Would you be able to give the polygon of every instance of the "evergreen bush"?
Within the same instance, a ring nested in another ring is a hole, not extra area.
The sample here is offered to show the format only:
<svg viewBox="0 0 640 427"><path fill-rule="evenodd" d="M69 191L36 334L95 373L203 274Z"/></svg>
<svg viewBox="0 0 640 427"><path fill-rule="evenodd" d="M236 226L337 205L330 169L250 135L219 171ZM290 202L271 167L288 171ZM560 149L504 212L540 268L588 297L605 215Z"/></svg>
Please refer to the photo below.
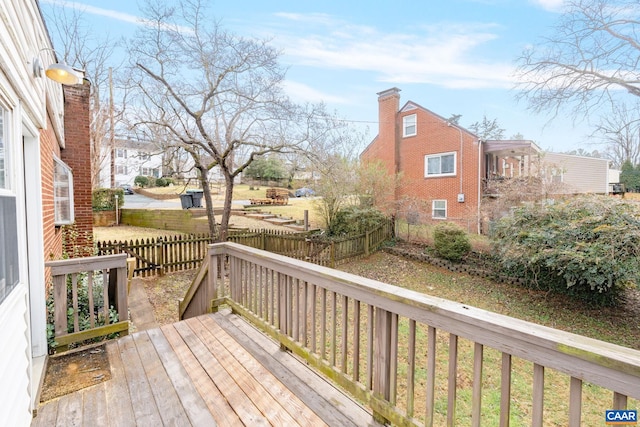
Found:
<svg viewBox="0 0 640 427"><path fill-rule="evenodd" d="M615 305L619 303L624 289L628 286L637 286L640 282L640 264L637 259L640 254L640 213L636 206L617 199L605 196L582 196L551 204L523 206L515 210L512 215L501 219L494 225L493 246L503 269L510 274L523 278L529 286L570 295L593 306Z"/></svg>
<svg viewBox="0 0 640 427"><path fill-rule="evenodd" d="M434 230L434 247L436 254L440 257L451 261L458 262L471 250L471 246L469 238L465 231L455 224L446 222L437 225Z"/></svg>

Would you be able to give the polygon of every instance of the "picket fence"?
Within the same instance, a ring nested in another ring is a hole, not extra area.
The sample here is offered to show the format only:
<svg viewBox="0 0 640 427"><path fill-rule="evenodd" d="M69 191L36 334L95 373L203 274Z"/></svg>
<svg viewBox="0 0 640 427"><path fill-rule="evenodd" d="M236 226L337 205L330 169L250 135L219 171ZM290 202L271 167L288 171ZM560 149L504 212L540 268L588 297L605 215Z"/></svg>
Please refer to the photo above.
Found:
<svg viewBox="0 0 640 427"><path fill-rule="evenodd" d="M356 257L365 256L376 250L385 242L393 238L393 225L390 220L379 227L366 233L329 240L314 232L290 232L275 230L253 230L231 231L227 240L233 242L325 266L334 267ZM107 255L125 253L131 258L136 258L134 275L145 277L165 274L165 273L198 268L207 253L207 246L216 240L206 233L197 235L181 235L123 241L100 241L96 242L98 255Z"/></svg>

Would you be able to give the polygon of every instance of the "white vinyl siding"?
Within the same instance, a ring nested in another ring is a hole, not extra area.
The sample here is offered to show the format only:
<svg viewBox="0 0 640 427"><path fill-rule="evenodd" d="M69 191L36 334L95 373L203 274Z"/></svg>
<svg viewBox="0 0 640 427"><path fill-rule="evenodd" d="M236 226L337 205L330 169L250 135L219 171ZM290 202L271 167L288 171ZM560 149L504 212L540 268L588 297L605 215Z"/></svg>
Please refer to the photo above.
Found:
<svg viewBox="0 0 640 427"><path fill-rule="evenodd" d="M447 201L445 200L433 200L432 203L432 217L435 219L446 219L447 215Z"/></svg>
<svg viewBox="0 0 640 427"><path fill-rule="evenodd" d="M559 153L545 152L542 158L542 163L546 170L550 172L550 181L557 183L559 179L563 187L555 189L556 192L567 194L585 194L583 193L607 194L609 187L609 161L605 159L568 155Z"/></svg>
<svg viewBox="0 0 640 427"><path fill-rule="evenodd" d="M403 137L415 136L417 133L417 117L416 113L411 115L405 116L403 118Z"/></svg>
<svg viewBox="0 0 640 427"><path fill-rule="evenodd" d="M450 153L443 153L425 156L425 177L429 177L452 176L456 175L456 155L455 151Z"/></svg>
<svg viewBox="0 0 640 427"><path fill-rule="evenodd" d="M6 133L4 124L5 120L6 110L0 106L0 189L7 188L7 163L8 165L7 156L7 151L6 144L7 138L5 134Z"/></svg>
<svg viewBox="0 0 640 427"><path fill-rule="evenodd" d="M11 426L29 426L32 418L31 410L30 383L30 351L28 338L29 334L27 321L29 317L27 299L27 288L24 283L20 283L0 306L0 340L3 350L0 360L0 375L3 385L0 389L0 402L2 402L2 425Z"/></svg>

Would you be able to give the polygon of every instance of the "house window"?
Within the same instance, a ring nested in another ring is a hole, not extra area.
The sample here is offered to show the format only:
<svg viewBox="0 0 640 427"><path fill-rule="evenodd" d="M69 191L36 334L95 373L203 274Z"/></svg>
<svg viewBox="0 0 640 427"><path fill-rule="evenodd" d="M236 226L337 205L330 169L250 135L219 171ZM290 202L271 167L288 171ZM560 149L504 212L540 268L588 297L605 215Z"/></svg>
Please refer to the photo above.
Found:
<svg viewBox="0 0 640 427"><path fill-rule="evenodd" d="M10 293L17 285L19 281L19 254L17 250L18 244L18 232L16 202L15 194L10 191L8 178L9 160L8 128L4 125L9 123L9 111L0 106L0 305Z"/></svg>
<svg viewBox="0 0 640 427"><path fill-rule="evenodd" d="M62 161L54 157L54 221L55 225L68 225L74 223L73 179L71 169Z"/></svg>
<svg viewBox="0 0 640 427"><path fill-rule="evenodd" d="M425 156L425 177L446 176L452 176L456 174L456 153L442 153L444 154L430 155Z"/></svg>
<svg viewBox="0 0 640 427"><path fill-rule="evenodd" d="M127 158L127 150L125 149L117 149L116 152L116 157L121 158Z"/></svg>
<svg viewBox="0 0 640 427"><path fill-rule="evenodd" d="M403 118L403 137L413 136L417 134L417 117L415 113L411 115L405 116Z"/></svg>
<svg viewBox="0 0 640 427"><path fill-rule="evenodd" d="M129 174L128 173L128 170L126 165L116 165L116 174L125 175Z"/></svg>
<svg viewBox="0 0 640 427"><path fill-rule="evenodd" d="M141 152L139 156L140 160L149 160L150 158L150 153L146 152Z"/></svg>
<svg viewBox="0 0 640 427"><path fill-rule="evenodd" d="M445 200L433 200L432 203L432 217L435 219L445 219L447 216L447 201Z"/></svg>

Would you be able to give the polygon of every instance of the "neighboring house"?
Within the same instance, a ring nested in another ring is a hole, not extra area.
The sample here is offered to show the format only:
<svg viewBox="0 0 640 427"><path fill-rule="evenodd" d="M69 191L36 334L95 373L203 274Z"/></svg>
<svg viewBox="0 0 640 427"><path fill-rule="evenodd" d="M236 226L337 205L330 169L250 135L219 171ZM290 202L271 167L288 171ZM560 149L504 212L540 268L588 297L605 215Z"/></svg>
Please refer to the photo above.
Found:
<svg viewBox="0 0 640 427"><path fill-rule="evenodd" d="M3 386L0 390L0 410L3 426L26 426L30 424L47 351L46 328L46 285L48 275L44 265L46 261L60 257L63 251L63 225L73 225L81 242L75 241L81 246L91 240L91 194L89 156L88 86L64 86L45 77L39 65L46 67L57 62L36 0L5 1L0 8L0 127L0 344L0 374Z"/></svg>
<svg viewBox="0 0 640 427"><path fill-rule="evenodd" d="M137 176L147 176L158 178L163 177L163 153L151 142L128 138L116 138L114 145L115 187L125 184L134 185L134 181ZM104 188L111 188L111 155L112 151L108 141L101 146L103 151L100 175L100 186Z"/></svg>
<svg viewBox="0 0 640 427"><path fill-rule="evenodd" d="M409 220L417 218L436 220L448 220L457 222L469 231L480 231L482 199L488 195L494 196L491 183L518 177L537 176L544 182L548 183L554 194L598 193L606 195L609 191L609 160L542 152L532 141L520 140L501 140L481 141L476 135L412 101L406 103L401 107L398 87L378 93L379 117L379 133L360 156L363 162L381 161L389 175L400 177L400 184L396 187L394 198L397 214Z"/></svg>
<svg viewBox="0 0 640 427"><path fill-rule="evenodd" d="M164 177L173 178L177 181L190 180L194 183L198 183L196 171L193 166L193 160L190 154L183 150L176 150L164 151L151 141L142 141L131 138L116 138L114 146L115 187L125 184L134 185L136 176L145 176L157 178ZM101 167L99 177L99 186L106 188L111 187L111 148L107 140L102 146ZM214 168L209 171L209 182L218 182L224 180L218 168Z"/></svg>

